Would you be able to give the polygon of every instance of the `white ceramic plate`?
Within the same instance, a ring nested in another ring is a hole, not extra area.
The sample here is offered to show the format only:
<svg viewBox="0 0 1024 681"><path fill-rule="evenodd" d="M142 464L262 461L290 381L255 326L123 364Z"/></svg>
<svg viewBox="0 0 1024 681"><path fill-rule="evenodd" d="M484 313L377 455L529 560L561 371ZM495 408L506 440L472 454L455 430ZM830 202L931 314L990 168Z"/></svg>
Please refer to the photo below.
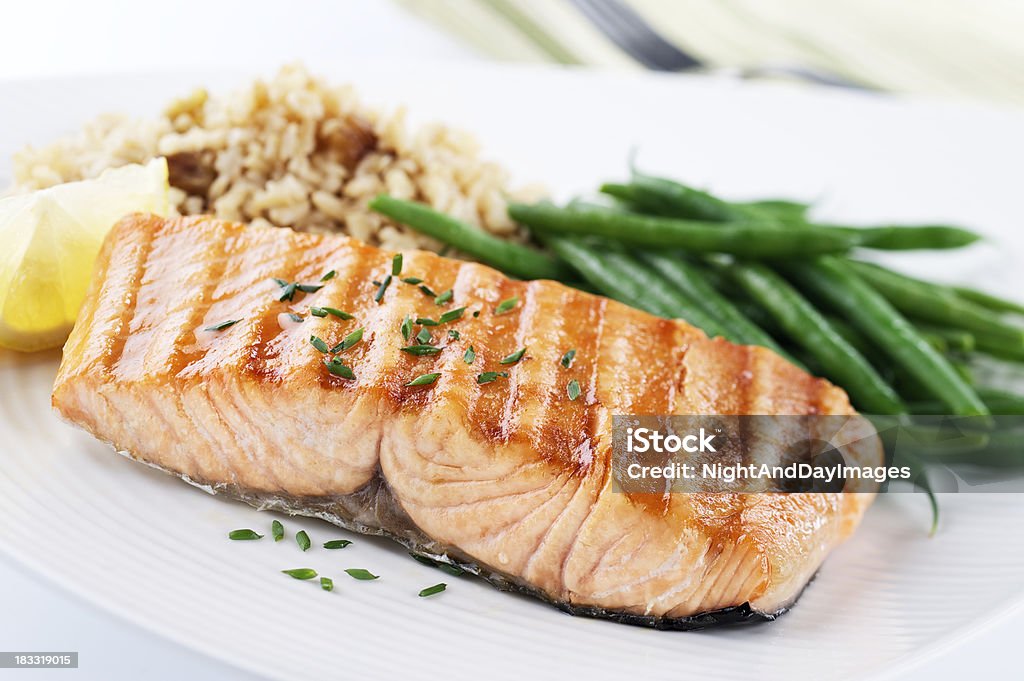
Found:
<svg viewBox="0 0 1024 681"><path fill-rule="evenodd" d="M229 543L226 531L246 526L268 533L272 516L204 493L122 457L55 419L48 406L58 353L24 356L0 352L0 548L64 587L146 628L261 675L276 678L392 678L416 673L455 678L589 677L818 679L890 676L1006 614L1024 600L1024 503L1018 495L960 495L943 499L943 524L936 538L927 538L927 507L921 495L891 495L875 504L856 536L832 555L791 613L768 625L690 633L658 632L569 616L528 598L504 594L470 578L452 578L414 562L389 542L352 536L321 522L285 519L289 540ZM628 151L637 148L641 164L738 197L777 195L817 199L825 217L867 221L942 219L970 224L994 240L967 253L902 257L912 270L1011 292L1022 289L1018 164L1024 153L1021 115L965 107L691 78L601 74L517 68L380 67L326 69L331 78L354 81L375 106L409 105L417 120L440 119L476 130L489 155L502 161L520 180L542 181L562 196L591 189L600 179L622 177ZM105 109L152 114L167 98L201 84L216 88L244 82L244 76L175 74L0 84L0 159L26 143L42 144ZM309 566L335 578L334 593L284 577L279 569ZM289 537L303 527L318 545L331 537L355 540L347 550L300 552ZM383 577L375 582L356 582L340 572L347 567L364 567ZM450 586L440 597L417 599L418 590L441 580Z"/></svg>

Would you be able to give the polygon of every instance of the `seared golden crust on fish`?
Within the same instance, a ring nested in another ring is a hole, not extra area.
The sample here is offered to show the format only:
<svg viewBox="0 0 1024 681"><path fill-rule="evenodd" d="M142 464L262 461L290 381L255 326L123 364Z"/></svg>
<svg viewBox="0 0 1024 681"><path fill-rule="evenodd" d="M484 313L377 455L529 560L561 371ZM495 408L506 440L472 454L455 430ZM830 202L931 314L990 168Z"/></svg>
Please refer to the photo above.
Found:
<svg viewBox="0 0 1024 681"><path fill-rule="evenodd" d="M297 513L337 502L339 521L398 537L406 528L487 571L568 607L639 616L655 623L748 604L755 611L772 616L792 602L831 549L852 531L871 498L861 494L624 494L610 489L612 414L853 414L844 392L766 350L709 338L685 322L660 319L610 300L547 281L516 282L485 266L418 251L405 251L402 276L422 278L437 294L452 289L452 303L439 306L416 285L393 279L378 304L374 296L391 270L393 255L347 238L251 228L203 217L171 220L137 214L120 221L104 243L91 290L65 351L52 402L64 417L136 458L244 498L288 498ZM399 328L405 318L430 317L466 305L461 319L432 329L440 354L411 356ZM363 340L340 354L355 379L332 375L309 338L315 335L331 347L362 326ZM401 519L368 520L352 508L351 500L377 485ZM273 279L317 286L329 269L338 273L319 289L280 302L283 287ZM309 315L312 306L345 310L353 320ZM484 371L506 371L509 377L480 385L476 379ZM411 380L428 372L441 374L432 385L409 386ZM569 400L565 385L574 378L583 389L579 399ZM497 315L499 302L517 296L515 309ZM523 347L527 352L516 364L498 362ZM558 361L572 347L577 353L569 369ZM881 460L877 442L870 442L867 459ZM468 365L463 354L472 345L477 359ZM205 330L231 320L239 321L220 330Z"/></svg>

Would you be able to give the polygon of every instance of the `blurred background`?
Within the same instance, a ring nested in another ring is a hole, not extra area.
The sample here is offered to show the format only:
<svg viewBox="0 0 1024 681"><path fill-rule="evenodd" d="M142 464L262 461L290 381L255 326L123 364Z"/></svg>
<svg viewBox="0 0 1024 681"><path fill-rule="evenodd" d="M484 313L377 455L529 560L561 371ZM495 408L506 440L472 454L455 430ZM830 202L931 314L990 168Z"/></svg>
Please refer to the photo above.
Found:
<svg viewBox="0 0 1024 681"><path fill-rule="evenodd" d="M282 60L391 59L465 59L581 65L621 69L653 69L792 80L812 84L826 83L900 93L1024 105L1024 2L1017 0L554 0L296 0L287 3L232 0L179 0L175 3L54 0L5 3L6 17L0 24L0 79L96 72L279 66Z"/></svg>
<svg viewBox="0 0 1024 681"><path fill-rule="evenodd" d="M664 70L730 72L749 77L769 77L851 85L891 91L948 96L963 96L1024 103L1024 3L1006 0L686 0L403 0L402 4L479 50L498 59Z"/></svg>

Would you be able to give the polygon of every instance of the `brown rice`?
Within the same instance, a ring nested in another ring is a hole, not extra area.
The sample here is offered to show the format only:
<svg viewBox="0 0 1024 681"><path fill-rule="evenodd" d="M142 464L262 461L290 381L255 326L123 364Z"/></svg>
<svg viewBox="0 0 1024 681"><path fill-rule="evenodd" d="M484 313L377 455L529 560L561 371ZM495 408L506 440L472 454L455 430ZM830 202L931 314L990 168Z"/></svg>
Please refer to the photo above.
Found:
<svg viewBox="0 0 1024 681"><path fill-rule="evenodd" d="M179 214L211 213L225 219L311 231L339 231L384 248L424 247L436 250L439 244L393 223L366 208L369 200L380 193L418 200L503 237L520 239L521 235L506 215L507 175L497 164L482 161L475 141L465 133L433 123L409 133L402 108L384 115L362 106L351 87L331 87L296 64L284 68L270 81L256 80L245 89L225 97L212 97L202 89L172 103L158 119L134 120L118 115L105 115L86 125L80 133L39 149L27 148L14 155L15 191L24 191L96 176L106 168L167 156L171 173L172 205Z"/></svg>

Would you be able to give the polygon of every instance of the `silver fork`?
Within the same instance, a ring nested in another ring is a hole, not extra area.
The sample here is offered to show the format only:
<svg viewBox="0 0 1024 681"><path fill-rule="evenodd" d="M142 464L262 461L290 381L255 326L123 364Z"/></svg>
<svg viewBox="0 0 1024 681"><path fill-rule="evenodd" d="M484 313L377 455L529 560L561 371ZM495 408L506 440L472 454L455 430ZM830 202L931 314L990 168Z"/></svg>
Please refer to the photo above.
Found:
<svg viewBox="0 0 1024 681"><path fill-rule="evenodd" d="M649 69L660 71L686 71L733 72L744 78L751 78L781 75L830 86L859 89L870 89L865 85L839 75L805 67L781 64L760 66L733 70L713 68L697 57L685 52L662 36L631 8L617 0L569 0L591 23L622 50Z"/></svg>

